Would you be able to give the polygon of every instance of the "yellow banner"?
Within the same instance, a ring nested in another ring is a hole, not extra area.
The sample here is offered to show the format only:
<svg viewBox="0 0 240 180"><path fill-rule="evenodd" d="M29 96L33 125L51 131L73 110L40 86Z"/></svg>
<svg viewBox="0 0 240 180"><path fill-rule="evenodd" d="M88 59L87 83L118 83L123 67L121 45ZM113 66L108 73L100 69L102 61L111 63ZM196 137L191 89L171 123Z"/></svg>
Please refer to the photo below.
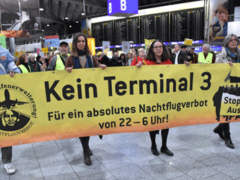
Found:
<svg viewBox="0 0 240 180"><path fill-rule="evenodd" d="M236 118L234 119L240 118L240 87L238 87L238 83L240 83L240 77L237 76L232 74L231 70L225 79L225 81L229 81L232 84L236 83L235 87L234 85L228 85L219 87L219 88L216 94L215 93L215 98L218 99L219 104L221 104L219 109L221 110L220 114L224 116L225 118L229 119Z"/></svg>
<svg viewBox="0 0 240 180"><path fill-rule="evenodd" d="M130 67L120 67L103 69L87 69L73 70L72 74L64 71L52 72L46 72L23 74L18 74L12 78L8 75L4 75L0 76L1 81L0 86L0 137L1 147L5 146L51 140L58 139L105 134L129 132L140 132L180 126L199 124L215 123L229 121L239 121L238 117L234 116L226 118L226 114L221 114L222 95L218 93L220 88L238 84L236 78L232 81L232 76L236 77L240 75L239 71L240 65L235 64L232 68L228 65L224 64L197 64L188 66L182 65L144 66L142 68Z"/></svg>
<svg viewBox="0 0 240 180"><path fill-rule="evenodd" d="M233 95L231 92L224 92L224 90L228 90L228 88L223 87L222 97L221 102L221 112L220 114L227 116L239 116L240 119L240 96L239 92L235 92ZM238 89L236 90L240 91L240 89ZM239 95L234 95L234 94L238 94Z"/></svg>

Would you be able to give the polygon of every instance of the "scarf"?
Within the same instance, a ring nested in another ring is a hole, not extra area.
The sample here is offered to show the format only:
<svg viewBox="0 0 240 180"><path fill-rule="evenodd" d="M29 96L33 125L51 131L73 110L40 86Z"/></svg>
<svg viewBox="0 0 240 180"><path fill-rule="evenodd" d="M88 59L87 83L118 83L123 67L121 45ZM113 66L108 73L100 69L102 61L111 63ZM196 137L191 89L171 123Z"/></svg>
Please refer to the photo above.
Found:
<svg viewBox="0 0 240 180"><path fill-rule="evenodd" d="M83 56L87 54L86 51L82 50L78 50L78 56Z"/></svg>
<svg viewBox="0 0 240 180"><path fill-rule="evenodd" d="M232 61L238 63L240 63L240 54L238 50L238 48L236 52L231 52L228 47L227 49L226 47L227 57L231 58Z"/></svg>

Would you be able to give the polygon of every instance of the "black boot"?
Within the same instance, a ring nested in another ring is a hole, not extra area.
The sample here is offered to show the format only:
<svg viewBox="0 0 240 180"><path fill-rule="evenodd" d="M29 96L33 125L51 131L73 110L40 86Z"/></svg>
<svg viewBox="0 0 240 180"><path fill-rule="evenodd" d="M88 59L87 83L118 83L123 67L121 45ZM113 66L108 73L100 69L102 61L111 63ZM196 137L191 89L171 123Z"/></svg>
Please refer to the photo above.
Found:
<svg viewBox="0 0 240 180"><path fill-rule="evenodd" d="M169 129L163 129L162 131L161 129L162 143L161 152L169 156L173 156L174 155L173 152L170 151L167 147L167 139L169 131Z"/></svg>
<svg viewBox="0 0 240 180"><path fill-rule="evenodd" d="M174 156L174 153L171 151L166 147L161 147L161 152L169 156Z"/></svg>
<svg viewBox="0 0 240 180"><path fill-rule="evenodd" d="M94 155L93 154L90 148L88 150L90 156Z"/></svg>
<svg viewBox="0 0 240 180"><path fill-rule="evenodd" d="M231 137L229 137L225 139L225 145L229 148L234 149L235 147L233 143L232 142Z"/></svg>
<svg viewBox="0 0 240 180"><path fill-rule="evenodd" d="M151 151L153 155L158 156L159 156L160 153L158 151L156 145L155 147L151 147Z"/></svg>
<svg viewBox="0 0 240 180"><path fill-rule="evenodd" d="M159 154L158 149L157 151L156 138L157 131L150 131L149 133L151 141L151 145L152 143L151 147L151 151L153 155L158 156Z"/></svg>
<svg viewBox="0 0 240 180"><path fill-rule="evenodd" d="M80 137L80 139L82 146L83 149L84 163L89 166L93 163L92 162L90 157L92 154L92 152L89 147L89 141L90 137Z"/></svg>
<svg viewBox="0 0 240 180"><path fill-rule="evenodd" d="M214 133L218 134L221 139L225 140L224 134L222 128L219 126L218 126L213 130L214 132Z"/></svg>
<svg viewBox="0 0 240 180"><path fill-rule="evenodd" d="M230 127L229 123L223 123L222 125L222 129L224 134L225 140L225 145L229 148L234 149L235 147L233 143L232 142L231 138Z"/></svg>
<svg viewBox="0 0 240 180"><path fill-rule="evenodd" d="M83 153L84 159L84 161L85 165L90 166L92 163L89 152L85 152Z"/></svg>

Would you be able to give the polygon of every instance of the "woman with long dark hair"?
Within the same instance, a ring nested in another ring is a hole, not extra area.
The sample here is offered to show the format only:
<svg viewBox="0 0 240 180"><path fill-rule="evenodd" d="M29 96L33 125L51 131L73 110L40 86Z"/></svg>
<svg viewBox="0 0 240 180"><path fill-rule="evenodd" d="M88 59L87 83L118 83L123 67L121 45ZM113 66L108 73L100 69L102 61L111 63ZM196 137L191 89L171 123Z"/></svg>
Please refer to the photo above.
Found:
<svg viewBox="0 0 240 180"><path fill-rule="evenodd" d="M125 54L123 52L120 56L119 61L122 67L123 66L127 66L127 59Z"/></svg>
<svg viewBox="0 0 240 180"><path fill-rule="evenodd" d="M71 56L67 59L66 66L66 70L71 73L72 69L90 68L94 68L94 64L96 64L96 66L103 68L107 67L106 66L102 64L97 63L99 62L94 63L91 57L90 51L87 43L87 39L86 35L80 33L75 36L72 43L72 52ZM90 137L88 136L86 137L81 137L79 138L81 142L83 149L84 162L86 165L90 165L92 164L90 156L92 155L92 152L89 147L89 143Z"/></svg>
<svg viewBox="0 0 240 180"><path fill-rule="evenodd" d="M140 68L142 64L149 65L157 65L172 64L172 63L170 59L170 55L167 48L163 43L163 42L159 40L155 40L151 45L148 52L146 60L142 61L139 61L136 66ZM173 156L174 155L173 152L170 151L167 146L167 139L169 131L169 129L163 129L162 131L161 129L162 143L161 152L169 156ZM159 154L159 150L158 152L156 141L156 134L160 133L158 132L160 131L150 131L149 134L150 134L151 144L152 144L151 147L152 154L158 156Z"/></svg>

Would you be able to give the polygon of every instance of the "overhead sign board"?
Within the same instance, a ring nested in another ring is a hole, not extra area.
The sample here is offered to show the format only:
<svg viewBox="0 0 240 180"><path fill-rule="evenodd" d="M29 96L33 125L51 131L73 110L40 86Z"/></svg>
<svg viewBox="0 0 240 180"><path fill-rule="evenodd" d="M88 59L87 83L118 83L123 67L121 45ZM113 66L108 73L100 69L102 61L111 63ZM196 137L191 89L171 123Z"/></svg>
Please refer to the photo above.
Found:
<svg viewBox="0 0 240 180"><path fill-rule="evenodd" d="M138 14L138 0L108 0L108 15L113 16L128 16L136 14Z"/></svg>
<svg viewBox="0 0 240 180"><path fill-rule="evenodd" d="M53 35L55 36L45 36L45 42L44 47L54 47L58 48L60 43L59 36L57 35Z"/></svg>

